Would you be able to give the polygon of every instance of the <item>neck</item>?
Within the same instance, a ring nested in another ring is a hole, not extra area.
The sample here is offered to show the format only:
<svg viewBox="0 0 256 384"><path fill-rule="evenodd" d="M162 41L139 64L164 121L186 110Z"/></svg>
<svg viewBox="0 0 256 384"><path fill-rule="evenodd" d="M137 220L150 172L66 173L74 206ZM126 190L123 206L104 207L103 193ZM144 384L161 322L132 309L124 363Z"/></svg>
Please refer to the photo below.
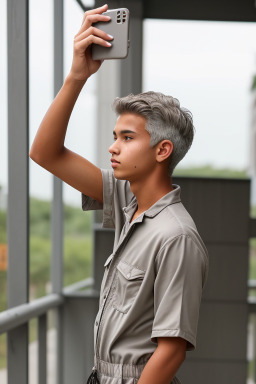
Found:
<svg viewBox="0 0 256 384"><path fill-rule="evenodd" d="M165 176L166 177L152 178L147 179L149 180L137 181L130 181L131 190L135 196L138 204L138 207L133 219L139 216L140 214L148 209L164 196L168 193L173 190L171 177Z"/></svg>

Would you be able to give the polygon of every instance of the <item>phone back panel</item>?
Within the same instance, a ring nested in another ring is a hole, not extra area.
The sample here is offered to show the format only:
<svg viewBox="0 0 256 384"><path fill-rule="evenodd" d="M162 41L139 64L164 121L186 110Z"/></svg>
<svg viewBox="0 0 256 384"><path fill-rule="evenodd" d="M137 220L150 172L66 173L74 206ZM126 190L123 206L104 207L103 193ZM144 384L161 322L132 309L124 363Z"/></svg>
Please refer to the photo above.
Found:
<svg viewBox="0 0 256 384"><path fill-rule="evenodd" d="M108 34L113 36L115 38L109 42L113 45L110 47L103 47L96 44L92 44L92 58L95 60L113 59L117 59L126 58L128 54L129 44L129 10L125 8L118 8L120 9L109 10L103 14L111 17L111 20L108 22L99 22L94 24L95 27L104 31Z"/></svg>

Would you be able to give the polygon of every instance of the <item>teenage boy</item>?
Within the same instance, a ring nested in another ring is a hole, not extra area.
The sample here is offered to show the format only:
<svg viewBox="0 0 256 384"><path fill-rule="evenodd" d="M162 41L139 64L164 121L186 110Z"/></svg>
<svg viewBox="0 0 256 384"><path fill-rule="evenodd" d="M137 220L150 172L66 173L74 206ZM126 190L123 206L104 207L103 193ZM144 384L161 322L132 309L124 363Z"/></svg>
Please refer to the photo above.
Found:
<svg viewBox="0 0 256 384"><path fill-rule="evenodd" d="M109 47L112 37L92 26L97 21L109 21L108 17L101 14L107 10L106 5L85 13L82 25L74 40L74 50L72 66L63 86L47 112L39 128L30 151L30 157L46 169L81 192L83 209L103 209L103 226L115 228L115 239L113 253L107 258L101 289L99 310L94 326L95 366L88 382L106 384L179 384L175 374L185 358L186 350L195 349L197 325L202 291L206 279L208 267L207 252L193 221L181 203L179 186L172 185L171 176L174 168L187 152L192 143L194 130L190 112L180 107L177 99L158 93L152 92L115 99L114 105L118 118L113 133L115 142L110 147L112 171L101 170L82 157L66 148L64 142L68 121L77 98L87 79L100 68L101 62L91 60L91 43Z"/></svg>

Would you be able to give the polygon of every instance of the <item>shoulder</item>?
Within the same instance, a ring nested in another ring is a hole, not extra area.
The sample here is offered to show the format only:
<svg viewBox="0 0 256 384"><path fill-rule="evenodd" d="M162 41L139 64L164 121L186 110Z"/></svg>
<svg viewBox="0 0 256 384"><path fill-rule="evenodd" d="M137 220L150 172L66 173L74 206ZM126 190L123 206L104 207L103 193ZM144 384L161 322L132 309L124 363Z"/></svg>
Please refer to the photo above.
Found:
<svg viewBox="0 0 256 384"><path fill-rule="evenodd" d="M153 218L152 223L156 235L163 239L162 241L170 242L181 236L185 239L189 237L197 243L197 242L201 243L202 241L197 229L196 225L194 221L189 213L183 205L181 201L178 201L174 203L167 205Z"/></svg>
<svg viewBox="0 0 256 384"><path fill-rule="evenodd" d="M204 268L208 269L208 253L205 245L192 218L181 202L167 206L158 216L157 219L159 222L159 232L158 234L161 238L161 247L157 255L156 259L158 262L163 258L170 257L176 259L177 261L182 259L187 265L196 261L196 260L204 266Z"/></svg>
<svg viewBox="0 0 256 384"><path fill-rule="evenodd" d="M209 266L208 252L202 240L198 240L195 236L192 237L187 234L180 234L175 237L168 239L162 246L155 258L155 266L157 271L162 270L164 275L168 276L175 271L180 276L187 277L192 275L200 286L204 286L207 279Z"/></svg>

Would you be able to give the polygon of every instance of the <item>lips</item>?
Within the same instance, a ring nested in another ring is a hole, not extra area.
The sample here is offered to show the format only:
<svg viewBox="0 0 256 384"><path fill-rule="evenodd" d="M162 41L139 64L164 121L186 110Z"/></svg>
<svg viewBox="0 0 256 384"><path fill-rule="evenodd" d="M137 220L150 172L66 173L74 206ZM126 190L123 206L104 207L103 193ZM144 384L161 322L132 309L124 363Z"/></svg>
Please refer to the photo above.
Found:
<svg viewBox="0 0 256 384"><path fill-rule="evenodd" d="M114 169L118 167L120 163L121 162L118 162L115 158L111 158L111 167Z"/></svg>
<svg viewBox="0 0 256 384"><path fill-rule="evenodd" d="M121 163L116 160L117 159L112 158L110 159L112 160L110 160L112 164L119 164Z"/></svg>

